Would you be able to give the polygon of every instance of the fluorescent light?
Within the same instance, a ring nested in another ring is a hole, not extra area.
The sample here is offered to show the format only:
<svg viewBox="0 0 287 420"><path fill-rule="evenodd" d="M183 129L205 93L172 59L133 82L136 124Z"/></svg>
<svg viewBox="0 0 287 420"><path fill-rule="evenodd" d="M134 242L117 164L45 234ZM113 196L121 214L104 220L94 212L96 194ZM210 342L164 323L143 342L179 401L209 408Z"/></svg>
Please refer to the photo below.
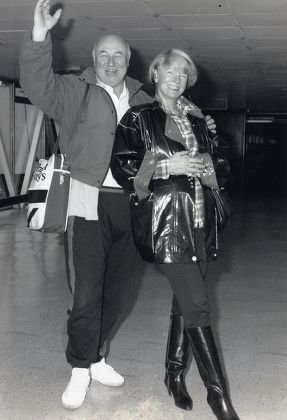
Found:
<svg viewBox="0 0 287 420"><path fill-rule="evenodd" d="M248 118L247 118L246 122L249 123L273 123L275 119L274 117L250 117Z"/></svg>

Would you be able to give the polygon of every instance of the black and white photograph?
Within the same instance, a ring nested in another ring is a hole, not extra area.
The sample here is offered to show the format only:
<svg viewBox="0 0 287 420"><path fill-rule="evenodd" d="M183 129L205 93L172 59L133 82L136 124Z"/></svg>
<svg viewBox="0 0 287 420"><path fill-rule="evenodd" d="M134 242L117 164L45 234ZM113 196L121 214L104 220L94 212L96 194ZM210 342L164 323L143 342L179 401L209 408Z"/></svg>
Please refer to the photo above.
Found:
<svg viewBox="0 0 287 420"><path fill-rule="evenodd" d="M0 0L0 420L287 420L287 0Z"/></svg>

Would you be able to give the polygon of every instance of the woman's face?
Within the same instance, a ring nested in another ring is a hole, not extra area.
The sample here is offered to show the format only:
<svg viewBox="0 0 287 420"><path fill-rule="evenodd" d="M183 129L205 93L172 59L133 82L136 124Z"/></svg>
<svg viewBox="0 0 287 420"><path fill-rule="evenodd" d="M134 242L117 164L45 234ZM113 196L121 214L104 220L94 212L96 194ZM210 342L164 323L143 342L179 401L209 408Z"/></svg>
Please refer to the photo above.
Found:
<svg viewBox="0 0 287 420"><path fill-rule="evenodd" d="M184 91L186 87L188 79L187 68L187 63L185 59L181 56L177 56L172 58L169 64L164 64L159 66L155 71L156 90L157 95L164 101L171 102L175 102Z"/></svg>

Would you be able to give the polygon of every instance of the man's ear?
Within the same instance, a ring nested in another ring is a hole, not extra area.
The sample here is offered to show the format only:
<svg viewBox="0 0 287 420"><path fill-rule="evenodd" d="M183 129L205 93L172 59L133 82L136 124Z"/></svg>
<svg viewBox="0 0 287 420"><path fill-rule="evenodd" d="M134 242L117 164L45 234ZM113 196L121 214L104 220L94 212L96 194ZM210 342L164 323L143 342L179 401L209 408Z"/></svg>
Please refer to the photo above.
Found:
<svg viewBox="0 0 287 420"><path fill-rule="evenodd" d="M93 49L92 52L93 63L95 67L95 62L96 58L95 49Z"/></svg>
<svg viewBox="0 0 287 420"><path fill-rule="evenodd" d="M154 75L153 79L156 84L158 81L158 73L156 69L154 69Z"/></svg>
<svg viewBox="0 0 287 420"><path fill-rule="evenodd" d="M131 51L129 48L127 55L127 63L129 66L131 55Z"/></svg>

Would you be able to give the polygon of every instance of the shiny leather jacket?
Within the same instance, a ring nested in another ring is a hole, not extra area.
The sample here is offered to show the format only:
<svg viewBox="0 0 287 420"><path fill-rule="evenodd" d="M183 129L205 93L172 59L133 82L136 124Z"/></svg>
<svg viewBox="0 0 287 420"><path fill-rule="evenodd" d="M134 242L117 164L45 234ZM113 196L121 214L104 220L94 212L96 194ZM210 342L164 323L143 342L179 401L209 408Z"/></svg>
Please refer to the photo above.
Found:
<svg viewBox="0 0 287 420"><path fill-rule="evenodd" d="M214 198L210 188L202 184L204 196L205 222L204 226L201 230L203 238L203 249L197 249L195 241L193 215L193 206L195 195L194 183L189 181L187 175L171 176L167 179L151 179L158 160L166 159L176 152L185 150L185 144L175 122L161 110L157 101L152 104L147 104L133 107L125 114L117 128L111 163L112 172L117 182L127 190L132 192L137 191L140 199L152 192L154 201L153 220L153 228L154 250L156 255L155 262L164 263L182 263L197 262L201 257L207 260L216 259L218 246L216 215ZM222 188L227 181L230 169L226 158L227 146L225 142L217 136L212 136L208 130L203 115L195 106L194 112L189 112L188 117L199 146L199 153L207 153L211 156L215 171L218 185Z"/></svg>

